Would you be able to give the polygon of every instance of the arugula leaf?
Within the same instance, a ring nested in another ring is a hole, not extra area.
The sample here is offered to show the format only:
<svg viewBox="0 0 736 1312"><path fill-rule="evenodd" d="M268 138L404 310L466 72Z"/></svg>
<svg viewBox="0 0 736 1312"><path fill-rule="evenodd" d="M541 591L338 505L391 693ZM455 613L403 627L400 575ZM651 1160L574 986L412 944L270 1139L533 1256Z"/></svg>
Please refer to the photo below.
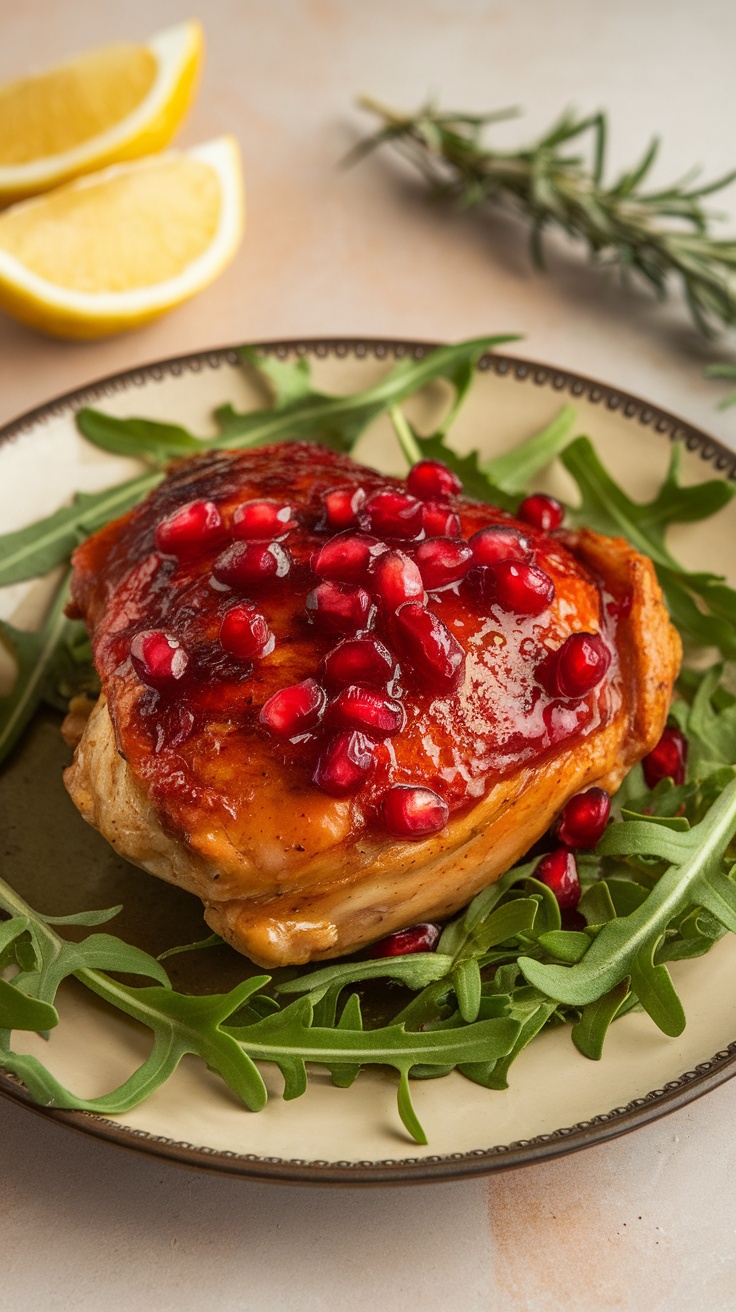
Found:
<svg viewBox="0 0 736 1312"><path fill-rule="evenodd" d="M399 1073L398 1107L401 1118L409 1133L420 1143L428 1142L411 1105L408 1078L412 1067L428 1062L452 1068L464 1063L498 1058L508 1052L517 1038L519 1026L516 1021L503 1017L480 1021L459 1029L408 1033L400 1023L367 1031L340 1026L328 1029L312 1026L312 1004L309 997L303 997L290 1004L283 1012L249 1027L235 1027L230 1031L254 1059L274 1062L284 1073L286 1079L293 1078L293 1063L308 1060L333 1068L346 1065L351 1076L356 1065L379 1064L393 1066Z"/></svg>
<svg viewBox="0 0 736 1312"><path fill-rule="evenodd" d="M459 1068L462 1074L473 1081L489 1089L502 1090L508 1088L508 1076L510 1067L524 1049L542 1030L556 1010L556 1002L551 1002L535 991L535 998L532 1003L520 1008L518 1003L514 1006L512 1014L521 1016L519 1033L513 1046L505 1056L493 1062L473 1065L465 1063Z"/></svg>
<svg viewBox="0 0 736 1312"><path fill-rule="evenodd" d="M88 535L131 508L159 483L163 475L147 473L97 493L78 493L70 506L63 507L49 516L26 527L0 536L0 586L42 575L66 561L75 547Z"/></svg>
<svg viewBox="0 0 736 1312"><path fill-rule="evenodd" d="M479 964L477 958L467 958L457 964L452 973L452 981L457 999L459 1012L463 1020L469 1023L477 1019L481 1004L481 990L482 984Z"/></svg>
<svg viewBox="0 0 736 1312"><path fill-rule="evenodd" d="M564 930L552 931L542 934L537 941L545 954L569 964L574 964L581 960L591 943L590 935L580 931Z"/></svg>
<svg viewBox="0 0 736 1312"><path fill-rule="evenodd" d="M30 997L19 988L14 980L10 982L0 977L0 1030L15 1029L45 1031L55 1027L58 1023L58 1014L54 1007ZM12 962L19 939L27 933L29 922L25 916L16 916L0 925L0 970Z"/></svg>
<svg viewBox="0 0 736 1312"><path fill-rule="evenodd" d="M240 357L270 389L273 408L282 409L315 395L310 363L307 357L298 357L294 359L282 359L267 352L261 352L249 346L245 346L240 349Z"/></svg>
<svg viewBox="0 0 736 1312"><path fill-rule="evenodd" d="M724 480L711 480L692 486L683 486L678 482L683 444L673 443L668 473L658 493L650 503L635 503L606 471L588 438L580 437L571 443L561 455L562 463L577 483L581 496L580 504L568 512L568 522L573 526L586 526L608 535L623 535L638 550L654 561L660 583L674 620L683 635L698 644L716 646L727 656L736 656L736 591L727 586L721 577L714 574L685 570L670 553L665 542L666 529L673 523L689 523L709 518L728 503L736 493L736 485Z"/></svg>
<svg viewBox="0 0 736 1312"><path fill-rule="evenodd" d="M122 904L111 908L87 911L58 916L54 916L46 914L43 918L47 925L70 925L90 927L109 922L117 916L123 909Z"/></svg>
<svg viewBox="0 0 736 1312"><path fill-rule="evenodd" d="M288 364L277 362L249 348L242 348L242 358L269 374L269 380L277 386L277 405L266 411L236 412L232 406L221 407L215 414L221 432L211 445L224 449L237 449L281 440L285 437L315 440L341 451L350 451L370 423L380 415L437 379L446 379L453 387L459 402L467 389L469 376L482 355L498 346L517 339L517 335L499 335L475 339L431 350L421 360L401 359L377 384L349 396L330 396L308 386L307 362L302 361L296 382L293 374L287 375Z"/></svg>
<svg viewBox="0 0 736 1312"><path fill-rule="evenodd" d="M673 703L671 714L686 735L688 742L688 774L691 779L702 780L723 767L736 765L736 700L717 709L716 699L722 692L723 664L717 664L702 674L690 706L684 701Z"/></svg>
<svg viewBox="0 0 736 1312"><path fill-rule="evenodd" d="M518 1024L505 1018L495 1018L459 1029L408 1033L400 1023L370 1030L341 1028L334 1030L311 1026L312 1004L308 996L295 1001L282 1011L247 1027L233 1027L230 1031L255 1059L270 1061L278 1065L291 1053L299 1053L306 1060L324 1064L387 1064L407 1069L429 1057L436 1061L456 1065L461 1061L478 1059L490 1055L503 1055L509 1050L518 1033Z"/></svg>
<svg viewBox="0 0 736 1312"><path fill-rule="evenodd" d="M100 693L100 680L93 663L91 644L83 621L69 620L67 629L58 647L43 684L43 700L45 704L63 714L67 713L72 698L83 695L92 700L96 700ZM3 636L0 632L0 642Z"/></svg>
<svg viewBox="0 0 736 1312"><path fill-rule="evenodd" d="M670 1036L675 1037L679 1036L685 1028L686 1022L684 1011L665 963L655 964L656 943L649 942L633 961L631 972L631 982L632 988L641 1004L661 1031Z"/></svg>
<svg viewBox="0 0 736 1312"><path fill-rule="evenodd" d="M439 950L435 953L414 953L403 956L375 959L362 962L341 962L277 984L275 989L279 994L308 993L315 1004L321 1000L329 990L336 988L340 991L348 985L376 978L384 978L399 982L412 989L418 990L448 974L452 967L452 958L443 954Z"/></svg>
<svg viewBox="0 0 736 1312"><path fill-rule="evenodd" d="M136 1105L169 1077L187 1052L200 1056L250 1109L258 1110L266 1103L267 1091L254 1061L273 1061L285 1075L285 1098L298 1097L306 1087L306 1060L320 1063L352 1082L359 1067L375 1063L392 1066L399 1072L399 1111L406 1128L421 1142L427 1141L412 1108L407 1080L412 1067L426 1063L451 1066L503 1056L514 1044L520 1026L512 1019L498 1015L450 1032L407 1033L401 1023L364 1032L358 1002L346 1006L340 1024L333 1028L313 1025L313 1001L308 995L275 1012L270 1006L250 1024L224 1026L269 980L268 975L245 980L227 994L202 997L183 995L172 990L162 966L147 954L109 935L92 934L80 943L63 941L46 920L27 905L0 879L0 904L13 918L0 933L0 947L12 945L28 932L34 957L9 985L0 979L0 1017L8 1021L0 1035L0 1067L21 1077L33 1097L43 1105L101 1112L121 1112ZM56 1024L54 1002L61 981L72 974L91 991L152 1030L154 1038L151 1054L121 1086L99 1098L83 1099L64 1087L37 1058L12 1051L9 1041L11 1028ZM147 975L164 983L135 988L110 978L106 970ZM81 919L97 919L110 913L82 913Z"/></svg>
<svg viewBox="0 0 736 1312"><path fill-rule="evenodd" d="M158 954L157 960L162 961L172 956L194 951L204 950L213 947L223 946L225 941L220 935L213 933L203 939L183 945L175 946Z"/></svg>
<svg viewBox="0 0 736 1312"><path fill-rule="evenodd" d="M437 946L437 954L447 954L456 962L473 953L474 946L485 939L486 929L490 919L501 901L514 884L530 876L538 862L531 861L508 872L477 895L459 917L447 924ZM480 951L487 950L489 944Z"/></svg>
<svg viewBox="0 0 736 1312"><path fill-rule="evenodd" d="M584 918L589 928L602 925L616 918L616 911L607 884L603 881L592 883L585 891L578 905L578 911Z"/></svg>
<svg viewBox="0 0 736 1312"><path fill-rule="evenodd" d="M363 1029L363 1022L359 994L351 993L336 1024L338 1028L359 1031ZM361 1066L357 1063L353 1065L330 1065L328 1068L331 1074L333 1084L337 1087L346 1088L351 1086L357 1078L361 1070Z"/></svg>
<svg viewBox="0 0 736 1312"><path fill-rule="evenodd" d="M268 977L259 977L244 981L228 994L203 997L189 997L161 987L131 989L94 970L81 970L77 977L91 990L153 1031L154 1041L148 1059L114 1091L96 1098L79 1098L53 1076L37 1058L0 1047L0 1068L10 1071L22 1079L32 1096L43 1105L106 1113L123 1112L137 1105L170 1077L184 1055L194 1053L202 1058L252 1111L265 1106L267 1095L260 1073L237 1042L220 1027Z"/></svg>
<svg viewBox="0 0 736 1312"><path fill-rule="evenodd" d="M6 882L0 879L0 907L15 919L20 918L25 922L33 947L33 964L21 964L21 972L13 981L34 997L52 1003L61 980L85 968L98 968L148 976L170 987L166 972L153 957L113 936L105 934L94 934L79 943L63 940L51 926L54 920L45 918L32 910ZM84 912L54 919L56 923L92 926L105 922L118 912L118 907L102 911Z"/></svg>
<svg viewBox="0 0 736 1312"><path fill-rule="evenodd" d="M606 922L580 961L571 967L540 963L528 957L520 957L519 966L528 982L556 1000L573 1006L585 1006L611 990L628 976L633 976L636 992L657 1023L678 1024L670 985L665 985L659 967L652 966L652 955L669 922L688 905L703 906L732 932L736 932L736 884L721 870L724 856L736 828L736 779L726 787L703 819L685 834L645 819L631 820L609 826L596 850L604 856L628 856L639 852L662 859L669 867L654 885L647 899L629 915Z"/></svg>
<svg viewBox="0 0 736 1312"><path fill-rule="evenodd" d="M602 1054L603 1045L608 1030L629 995L630 989L629 979L624 979L607 993L584 1007L579 1021L572 1026L571 1036L575 1045L582 1054L592 1060L599 1060Z"/></svg>
<svg viewBox="0 0 736 1312"><path fill-rule="evenodd" d="M482 470L490 483L513 497L526 495L532 484L533 479L547 467L570 444L577 417L573 406L566 404L549 424L536 434L507 452L483 463Z"/></svg>
<svg viewBox="0 0 736 1312"><path fill-rule="evenodd" d="M23 992L13 983L0 978L0 1030L5 1029L33 1030L38 1032L50 1030L58 1024L58 1014L55 1008L49 1004L30 997Z"/></svg>
<svg viewBox="0 0 736 1312"><path fill-rule="evenodd" d="M147 1059L119 1089L96 1100L94 1110L122 1111L136 1105L168 1079L184 1056L191 1053L200 1057L210 1069L216 1072L249 1109L256 1111L266 1105L267 1093L262 1078L253 1062L230 1031L223 1029L224 1023L240 1009L250 996L268 983L269 976L257 976L241 982L225 995L188 996L160 986L136 988L120 984L94 970L77 972L77 978L99 996L151 1029L154 1035L153 1047Z"/></svg>
<svg viewBox="0 0 736 1312"><path fill-rule="evenodd" d="M202 442L181 426L140 418L121 419L85 406L76 413L76 423L81 433L94 445L110 453L145 460L156 467L163 468L173 460L195 454L202 450Z"/></svg>
<svg viewBox="0 0 736 1312"><path fill-rule="evenodd" d="M57 593L42 628L37 631L25 631L15 628L6 622L0 620L0 640L10 648L17 662L17 674L11 693L0 698L0 763L6 759L21 736L33 715L44 698L48 681L60 653L74 630L73 622L64 617L64 607L68 598L66 583Z"/></svg>

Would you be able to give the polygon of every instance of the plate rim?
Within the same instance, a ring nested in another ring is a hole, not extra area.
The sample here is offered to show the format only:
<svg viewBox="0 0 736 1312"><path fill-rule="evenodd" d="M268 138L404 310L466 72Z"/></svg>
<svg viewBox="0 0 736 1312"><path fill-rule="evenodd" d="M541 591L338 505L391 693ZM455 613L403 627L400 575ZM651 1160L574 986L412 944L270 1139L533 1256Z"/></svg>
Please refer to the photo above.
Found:
<svg viewBox="0 0 736 1312"><path fill-rule="evenodd" d="M351 1162L276 1158L193 1145L124 1125L93 1113L40 1107L18 1079L0 1070L0 1095L52 1121L102 1141L184 1166L246 1179L277 1183L361 1185L413 1184L471 1178L542 1162L610 1140L674 1111L715 1088L736 1074L736 1041L662 1087L593 1118L528 1139L460 1153ZM671 441L680 440L724 478L736 481L736 453L710 434L634 394L573 371L520 356L491 351L479 358L478 369L548 389L560 395L603 406ZM0 447L50 420L112 395L164 379L240 363L240 343L176 355L106 375L46 401L0 427ZM400 359L411 353L417 360L440 344L416 339L343 336L269 339L247 344L251 347L284 358L291 354L316 357Z"/></svg>

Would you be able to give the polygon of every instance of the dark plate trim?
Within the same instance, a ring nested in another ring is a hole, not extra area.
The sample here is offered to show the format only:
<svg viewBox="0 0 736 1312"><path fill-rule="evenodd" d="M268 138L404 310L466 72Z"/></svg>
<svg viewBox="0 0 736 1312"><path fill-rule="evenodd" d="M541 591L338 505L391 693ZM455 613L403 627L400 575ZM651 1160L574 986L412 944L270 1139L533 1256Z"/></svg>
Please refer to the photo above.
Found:
<svg viewBox="0 0 736 1312"><path fill-rule="evenodd" d="M722 1084L736 1073L736 1041L664 1086L611 1111L532 1139L452 1155L353 1162L308 1161L242 1155L176 1141L129 1128L94 1114L43 1108L34 1103L22 1083L0 1071L0 1093L43 1117L109 1143L181 1165L252 1180L310 1184L406 1184L474 1177L541 1162L609 1140L676 1110ZM705 432L631 394L560 368L493 352L479 362L480 369L598 404L670 440L680 440L724 477L736 480L736 454ZM237 347L224 347L159 361L98 380L33 409L0 429L0 445L51 419L167 376L238 365ZM385 339L324 338L275 340L256 344L258 348L283 357L291 353L324 357L368 356L389 361L411 354L420 359L435 343Z"/></svg>

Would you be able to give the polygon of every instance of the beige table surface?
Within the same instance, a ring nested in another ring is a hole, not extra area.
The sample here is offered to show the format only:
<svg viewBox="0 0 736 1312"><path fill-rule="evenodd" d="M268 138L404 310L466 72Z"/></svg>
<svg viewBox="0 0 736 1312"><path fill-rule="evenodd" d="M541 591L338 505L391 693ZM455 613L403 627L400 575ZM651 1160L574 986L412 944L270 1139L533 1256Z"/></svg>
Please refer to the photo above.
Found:
<svg viewBox="0 0 736 1312"><path fill-rule="evenodd" d="M527 335L520 352L596 376L643 395L734 443L736 412L716 413L717 388L702 379L702 365L722 353L696 338L679 303L663 310L644 293L626 294L567 247L553 252L551 278L532 273L520 231L507 220L459 219L428 207L385 156L345 174L334 167L363 121L352 104L361 89L410 107L432 91L453 107L478 109L519 104L529 111L523 122L502 129L509 144L540 130L564 105L610 110L612 165L630 164L651 132L665 138L658 176L664 180L699 162L712 174L736 164L733 0L617 0L361 0L208 0L199 13L206 27L209 54L200 98L182 134L186 143L233 131L241 141L249 195L249 231L236 264L219 283L157 326L91 346L47 341L0 317L0 422L92 378L157 357L245 339L342 334L452 339L511 328ZM736 1200L734 1196L736 1083L674 1115L616 1142L558 1162L472 1183L360 1192L265 1186L191 1173L85 1140L4 1102L0 1107L0 1308L68 1309L364 1309L405 1307L464 1309L733 1309L736 1305ZM0 80L110 38L139 38L189 15L175 0L0 0ZM736 193L720 206L736 220Z"/></svg>

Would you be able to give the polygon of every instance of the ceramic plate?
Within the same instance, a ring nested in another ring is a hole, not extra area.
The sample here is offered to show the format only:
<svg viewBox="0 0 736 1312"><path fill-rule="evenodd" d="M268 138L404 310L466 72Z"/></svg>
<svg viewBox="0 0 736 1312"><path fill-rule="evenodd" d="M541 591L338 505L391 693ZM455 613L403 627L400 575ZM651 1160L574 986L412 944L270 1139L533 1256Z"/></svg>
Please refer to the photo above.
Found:
<svg viewBox="0 0 736 1312"><path fill-rule="evenodd" d="M708 956L672 967L689 1021L680 1039L665 1038L645 1014L628 1014L611 1029L602 1062L590 1062L577 1053L565 1029L545 1033L516 1061L507 1092L489 1092L457 1075L413 1084L413 1098L430 1140L426 1149L408 1140L397 1115L393 1074L370 1069L348 1090L333 1088L328 1075L317 1068L302 1099L287 1104L279 1097L281 1077L268 1066L264 1072L272 1097L262 1113L249 1114L196 1058L186 1058L174 1077L148 1101L127 1115L109 1119L74 1112L42 1111L43 1115L109 1142L182 1163L253 1178L310 1182L383 1183L469 1176L540 1160L600 1142L674 1109L715 1086L736 1072L736 936L726 936ZM80 819L62 787L60 772L68 757L53 714L41 715L0 781L4 877L37 907L50 915L123 903L124 911L111 929L153 953L203 936L200 902L126 864ZM93 404L119 416L138 415L178 422L206 435L214 406L230 400L239 408L264 403L256 383L240 368L235 350L222 349L149 366L108 379L43 406L0 432L0 523L4 532L53 511L76 490L96 490L136 473L136 465L88 446L75 432L74 411ZM482 360L474 387L453 432L458 450L477 446L488 457L508 448L546 423L569 400L607 465L635 496L650 496L665 468L671 438L682 438L687 449L686 477L735 476L736 456L700 432L642 401L563 371L498 355ZM81 1096L95 1096L118 1085L143 1058L146 1039L134 1024L104 1011L94 998L71 985L61 1002L62 1023L49 1042L24 1035L27 1050L40 1053L48 1066ZM395 359L429 350L422 343L353 341L267 343L270 352L309 356L319 384L329 391L350 391L376 380ZM242 977L243 959L224 948L170 960L175 986L220 990ZM676 547L694 568L719 568L736 526L736 501L712 523L676 531ZM44 581L0 590L0 616L29 627L49 590ZM390 472L404 472L388 424L381 421L362 439L356 455ZM414 421L428 428L447 402L443 385L435 385L412 405ZM20 1084L0 1074L0 1092L32 1108ZM553 480L548 489L565 497L571 489Z"/></svg>

